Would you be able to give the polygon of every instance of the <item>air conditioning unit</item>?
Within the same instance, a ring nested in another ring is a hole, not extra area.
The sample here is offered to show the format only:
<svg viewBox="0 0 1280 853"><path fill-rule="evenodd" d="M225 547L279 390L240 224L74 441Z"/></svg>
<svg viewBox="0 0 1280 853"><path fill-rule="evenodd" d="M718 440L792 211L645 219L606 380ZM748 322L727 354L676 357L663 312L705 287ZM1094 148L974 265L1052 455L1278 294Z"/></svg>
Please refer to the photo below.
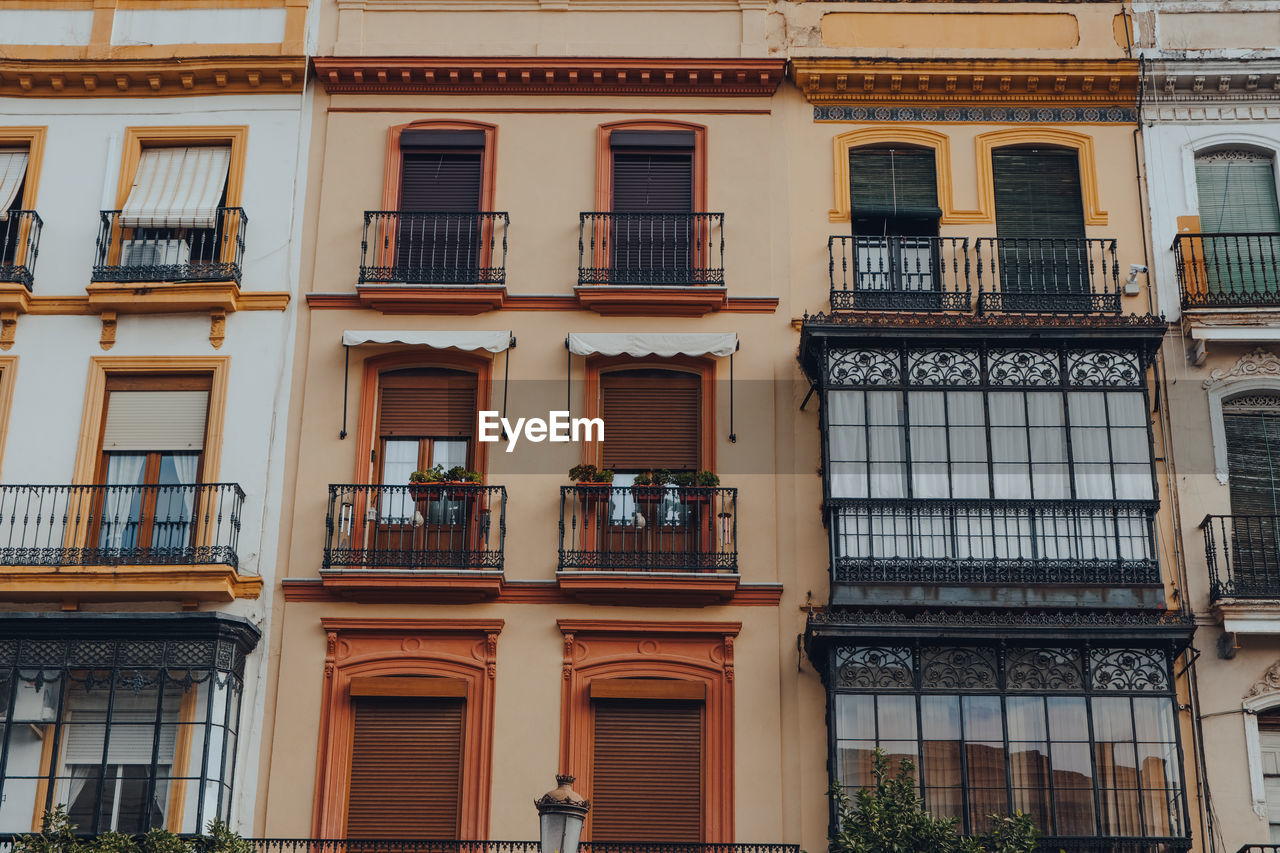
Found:
<svg viewBox="0 0 1280 853"><path fill-rule="evenodd" d="M122 248L121 266L128 267L167 266L188 264L190 260L190 248L186 239L141 239L124 241Z"/></svg>

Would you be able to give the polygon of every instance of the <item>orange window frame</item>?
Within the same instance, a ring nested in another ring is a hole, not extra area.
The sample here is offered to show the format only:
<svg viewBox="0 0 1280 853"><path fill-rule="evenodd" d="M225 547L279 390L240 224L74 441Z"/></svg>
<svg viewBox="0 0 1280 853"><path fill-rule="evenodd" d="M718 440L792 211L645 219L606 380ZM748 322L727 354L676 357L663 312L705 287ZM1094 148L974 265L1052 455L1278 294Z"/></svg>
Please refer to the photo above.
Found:
<svg viewBox="0 0 1280 853"><path fill-rule="evenodd" d="M503 620L461 620L322 618L326 644L312 831L314 838L342 838L345 833L353 728L352 684L355 679L397 675L437 676L465 682L465 693L461 810L458 829L461 837L480 840L488 839L491 789L497 642L504 625Z"/></svg>
<svg viewBox="0 0 1280 853"><path fill-rule="evenodd" d="M576 776L575 787L590 798L595 713L591 701L591 686L594 681L628 678L671 679L704 689L702 843L733 843L734 837L734 645L742 624L737 622L659 622L561 619L557 623L563 639L560 773ZM589 812L584 829L584 839L589 840L592 826Z"/></svg>

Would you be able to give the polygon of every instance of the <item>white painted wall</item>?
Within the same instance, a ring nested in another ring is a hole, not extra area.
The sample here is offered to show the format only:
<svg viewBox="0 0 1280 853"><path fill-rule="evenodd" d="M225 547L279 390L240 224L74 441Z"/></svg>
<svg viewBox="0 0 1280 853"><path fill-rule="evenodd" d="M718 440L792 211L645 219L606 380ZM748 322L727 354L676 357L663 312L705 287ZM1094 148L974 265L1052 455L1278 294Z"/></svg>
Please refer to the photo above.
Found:
<svg viewBox="0 0 1280 853"><path fill-rule="evenodd" d="M111 44L118 45L272 43L284 41L286 10L282 8L228 8L224 9L117 9L114 16Z"/></svg>
<svg viewBox="0 0 1280 853"><path fill-rule="evenodd" d="M300 215L304 199L306 95L268 95L164 99L54 100L0 99L0 124L48 127L37 209L44 222L33 292L42 295L84 295L94 256L101 207L114 205L124 130L130 126L248 125L243 204L249 220L242 283L244 291L289 291L293 297L287 311L248 311L228 315L222 348L214 350L209 340L210 322L208 314L120 316L115 345L108 353L100 348L101 321L95 316L25 316L19 319L14 347L6 354L20 356L0 483L69 483L73 471L91 356L230 355L224 439L219 481L239 483L246 493L238 548L241 570L263 575L263 598L218 607L221 611L251 619L264 634L247 668L235 788L234 823L243 832L251 832L260 752L275 555L278 547L285 443L297 301Z"/></svg>
<svg viewBox="0 0 1280 853"><path fill-rule="evenodd" d="M36 9L10 8L0 10L0 44L45 45L83 45L89 43L93 16L93 9Z"/></svg>

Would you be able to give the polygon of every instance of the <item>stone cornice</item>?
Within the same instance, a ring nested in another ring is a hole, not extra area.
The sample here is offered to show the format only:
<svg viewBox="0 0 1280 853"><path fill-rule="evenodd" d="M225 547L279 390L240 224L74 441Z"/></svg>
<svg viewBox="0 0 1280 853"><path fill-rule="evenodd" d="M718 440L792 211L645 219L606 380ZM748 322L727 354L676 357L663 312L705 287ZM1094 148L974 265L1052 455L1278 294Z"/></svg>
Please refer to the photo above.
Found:
<svg viewBox="0 0 1280 853"><path fill-rule="evenodd" d="M74 98L219 95L224 94L276 94L301 92L306 70L305 57L295 56L258 58L212 57L199 59L26 61L0 59L0 97L70 97Z"/></svg>
<svg viewBox="0 0 1280 853"><path fill-rule="evenodd" d="M1280 59L1257 60L1165 60L1148 63L1144 77L1144 118L1156 120L1210 120L1271 118L1280 117Z"/></svg>
<svg viewBox="0 0 1280 853"><path fill-rule="evenodd" d="M1137 101L1139 66L1135 60L1097 61L1035 60L885 60L811 57L791 59L791 75L807 99L815 105L925 105L942 107L1037 106L1132 107Z"/></svg>
<svg viewBox="0 0 1280 853"><path fill-rule="evenodd" d="M765 97L772 95L784 77L784 60L731 58L719 59L516 58L318 57L312 61L317 76L328 94L383 94L408 93L457 94L546 94L671 95Z"/></svg>

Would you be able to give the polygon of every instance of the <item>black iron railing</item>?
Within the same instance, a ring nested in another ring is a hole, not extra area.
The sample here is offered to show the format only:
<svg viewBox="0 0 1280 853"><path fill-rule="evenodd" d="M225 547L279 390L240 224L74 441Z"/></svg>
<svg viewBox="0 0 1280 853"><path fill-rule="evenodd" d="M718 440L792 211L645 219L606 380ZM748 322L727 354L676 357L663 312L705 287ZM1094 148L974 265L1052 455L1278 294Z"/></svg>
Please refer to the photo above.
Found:
<svg viewBox="0 0 1280 853"><path fill-rule="evenodd" d="M1173 245L1183 308L1212 307L1256 307L1280 305L1280 233L1269 233L1178 234Z"/></svg>
<svg viewBox="0 0 1280 853"><path fill-rule="evenodd" d="M1247 844L1242 846L1236 853L1280 853L1280 844L1266 843L1260 843L1258 844Z"/></svg>
<svg viewBox="0 0 1280 853"><path fill-rule="evenodd" d="M1118 313L1120 309L1119 274L1115 239L1017 238L980 238L974 242L979 294L978 311L1065 313Z"/></svg>
<svg viewBox="0 0 1280 853"><path fill-rule="evenodd" d="M42 220L34 210L11 210L6 212L0 211L0 282L10 282L22 284L30 291L33 285L33 273L37 256Z"/></svg>
<svg viewBox="0 0 1280 853"><path fill-rule="evenodd" d="M245 247L245 236L248 220L242 208L217 208L211 227L189 227L151 226L123 220L120 211L102 211L92 280L106 282L165 282L240 281Z"/></svg>
<svg viewBox="0 0 1280 853"><path fill-rule="evenodd" d="M1023 584L1058 583L1116 585L1159 584L1160 576L1156 559L1154 521L1157 506L1154 502L906 499L831 499L827 505L835 581L856 582L965 584L978 583Z"/></svg>
<svg viewBox="0 0 1280 853"><path fill-rule="evenodd" d="M540 853L539 841L499 841L392 839L261 839L246 839L261 853ZM800 853L798 845L770 843L667 843L645 842L582 842L579 846L580 853Z"/></svg>
<svg viewBox="0 0 1280 853"><path fill-rule="evenodd" d="M45 566L84 565L238 565L237 549L244 493L236 483L180 485L0 485L0 565Z"/></svg>
<svg viewBox="0 0 1280 853"><path fill-rule="evenodd" d="M1201 523L1204 538L1210 585L1210 601L1228 597L1257 598L1280 598L1280 515L1207 515Z"/></svg>
<svg viewBox="0 0 1280 853"><path fill-rule="evenodd" d="M592 570L701 573L706 572L737 572L736 488L615 487L601 484L561 487L559 570L564 571Z"/></svg>
<svg viewBox="0 0 1280 853"><path fill-rule="evenodd" d="M579 263L579 285L609 284L663 286L724 285L723 213L636 213L584 212L580 214Z"/></svg>
<svg viewBox="0 0 1280 853"><path fill-rule="evenodd" d="M499 570L503 568L506 492L503 486L445 483L401 485L330 485L323 567L327 569L448 570Z"/></svg>
<svg viewBox="0 0 1280 853"><path fill-rule="evenodd" d="M1190 849L1192 843L1189 837L1142 837L1101 836L1097 837L1041 837L1037 844L1037 850L1041 853L1179 853Z"/></svg>
<svg viewBox="0 0 1280 853"><path fill-rule="evenodd" d="M829 238L829 261L831 292L831 306L834 310L931 311L939 310L966 311L971 307L969 244L966 238L912 237L896 236L876 237L836 235Z"/></svg>
<svg viewBox="0 0 1280 853"><path fill-rule="evenodd" d="M359 283L451 284L505 284L505 264L509 218L507 212L435 212L365 211Z"/></svg>

